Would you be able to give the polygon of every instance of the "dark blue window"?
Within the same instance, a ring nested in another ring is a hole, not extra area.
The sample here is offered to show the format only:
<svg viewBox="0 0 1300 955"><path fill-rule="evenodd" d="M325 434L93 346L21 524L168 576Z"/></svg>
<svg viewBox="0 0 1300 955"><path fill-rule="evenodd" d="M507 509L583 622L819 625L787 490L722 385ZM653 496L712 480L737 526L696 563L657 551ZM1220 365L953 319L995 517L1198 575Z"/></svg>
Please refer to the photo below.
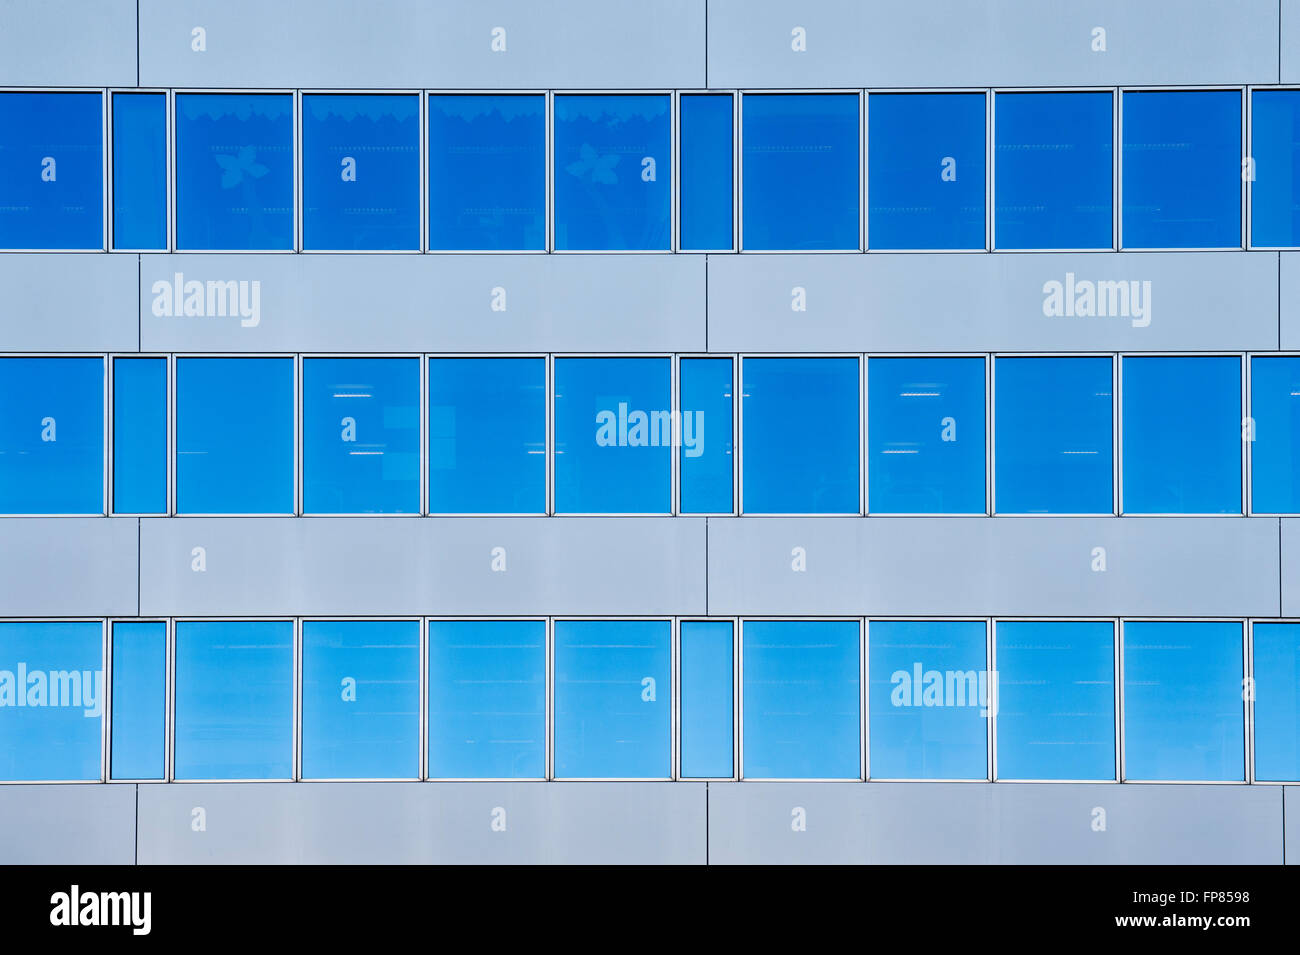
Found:
<svg viewBox="0 0 1300 955"><path fill-rule="evenodd" d="M1251 416L1254 421L1254 439L1250 446L1251 460L1251 506L1254 513L1300 513L1300 356L1252 356L1251 361Z"/></svg>
<svg viewBox="0 0 1300 955"><path fill-rule="evenodd" d="M1252 186L1251 239L1253 245L1267 247L1300 247L1300 90L1256 90L1252 92L1251 147L1255 178Z"/></svg>
<svg viewBox="0 0 1300 955"><path fill-rule="evenodd" d="M1256 623L1253 627L1253 660L1255 680L1255 696L1253 718L1255 745L1254 754L1255 778L1267 781L1300 781L1300 623Z"/></svg>
<svg viewBox="0 0 1300 955"><path fill-rule="evenodd" d="M112 713L111 776L116 779L163 779L165 774L165 733L167 668L166 653L166 624L161 621L131 622L116 621L112 626Z"/></svg>
<svg viewBox="0 0 1300 955"><path fill-rule="evenodd" d="M681 738L681 776L689 778L714 777L731 777L733 773L733 637L731 621L684 621L680 624Z"/></svg>
<svg viewBox="0 0 1300 955"><path fill-rule="evenodd" d="M162 93L115 93L112 100L113 123L113 242L116 249L165 249L167 245L167 140L166 95Z"/></svg>
<svg viewBox="0 0 1300 955"><path fill-rule="evenodd" d="M683 250L730 250L733 246L733 99L731 95L703 94L681 95L679 103L681 156L680 163L680 245Z"/></svg>
<svg viewBox="0 0 1300 955"><path fill-rule="evenodd" d="M163 358L114 358L113 370L113 510L120 513L165 513L167 509L167 361Z"/></svg>
<svg viewBox="0 0 1300 955"><path fill-rule="evenodd" d="M680 444L681 513L729 513L733 511L733 465L735 460L733 438L733 363L731 359L682 358L679 365L681 403Z"/></svg>

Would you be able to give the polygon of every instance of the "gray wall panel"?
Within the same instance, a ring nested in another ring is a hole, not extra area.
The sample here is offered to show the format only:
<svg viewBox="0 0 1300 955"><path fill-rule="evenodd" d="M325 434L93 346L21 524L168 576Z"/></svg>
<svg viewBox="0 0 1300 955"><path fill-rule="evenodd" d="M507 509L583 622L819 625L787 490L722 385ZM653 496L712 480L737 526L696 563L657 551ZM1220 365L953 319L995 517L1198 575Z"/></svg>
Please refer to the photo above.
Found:
<svg viewBox="0 0 1300 955"><path fill-rule="evenodd" d="M0 86L134 86L136 82L136 5L134 0L0 0Z"/></svg>
<svg viewBox="0 0 1300 955"><path fill-rule="evenodd" d="M1300 350L1300 252L1281 252L1279 268L1279 328L1280 348L1284 350Z"/></svg>
<svg viewBox="0 0 1300 955"><path fill-rule="evenodd" d="M0 518L0 616L64 616L135 615L137 611L137 520L133 518L74 517L24 518Z"/></svg>
<svg viewBox="0 0 1300 955"><path fill-rule="evenodd" d="M35 253L31 254L0 254L0 287L5 290L0 302L0 351L135 351L138 347L139 318L136 306L138 295L138 258L134 255Z"/></svg>
<svg viewBox="0 0 1300 955"><path fill-rule="evenodd" d="M1284 790L1284 815L1286 822L1286 829L1283 840L1285 845L1285 865L1300 865L1300 786L1286 786Z"/></svg>
<svg viewBox="0 0 1300 955"><path fill-rule="evenodd" d="M131 865L135 860L136 816L135 785L0 785L0 865Z"/></svg>
<svg viewBox="0 0 1300 955"><path fill-rule="evenodd" d="M1284 616L1300 616L1300 518L1280 518L1281 530L1280 554L1281 570L1279 575L1280 599L1280 614Z"/></svg>
<svg viewBox="0 0 1300 955"><path fill-rule="evenodd" d="M1300 0L1280 0L1280 24L1281 34L1280 53L1281 57L1280 70L1280 82L1291 84L1300 83Z"/></svg>

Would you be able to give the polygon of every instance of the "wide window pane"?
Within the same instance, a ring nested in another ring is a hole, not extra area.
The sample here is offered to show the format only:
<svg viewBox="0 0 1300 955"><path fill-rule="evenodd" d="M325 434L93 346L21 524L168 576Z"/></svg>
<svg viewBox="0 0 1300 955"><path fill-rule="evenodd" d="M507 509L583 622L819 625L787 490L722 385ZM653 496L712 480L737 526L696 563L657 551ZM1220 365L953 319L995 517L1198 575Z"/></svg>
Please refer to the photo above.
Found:
<svg viewBox="0 0 1300 955"><path fill-rule="evenodd" d="M1253 627L1253 659L1255 682L1255 695L1253 719L1255 745L1254 754L1255 778L1267 781L1300 781L1300 623L1256 623Z"/></svg>
<svg viewBox="0 0 1300 955"><path fill-rule="evenodd" d="M1254 513L1300 513L1300 356L1253 356L1251 360L1251 415L1254 421L1254 441L1250 444L1252 492L1251 505Z"/></svg>
<svg viewBox="0 0 1300 955"><path fill-rule="evenodd" d="M733 776L733 642L732 623L724 621L683 621L680 625L681 745L681 775L687 778Z"/></svg>
<svg viewBox="0 0 1300 955"><path fill-rule="evenodd" d="M680 224L681 246L682 250L727 250L733 248L733 96L708 94L704 95L682 95L679 99L681 156L680 165Z"/></svg>
<svg viewBox="0 0 1300 955"><path fill-rule="evenodd" d="M166 624L161 621L142 622L114 622L112 626L112 721L111 774L114 779L163 779L165 774L165 733L167 665L166 656Z"/></svg>
<svg viewBox="0 0 1300 955"><path fill-rule="evenodd" d="M681 512L686 513L730 513L733 509L733 474L735 457L733 439L733 363L731 359L684 359L680 360L679 368L681 401L680 446Z"/></svg>
<svg viewBox="0 0 1300 955"><path fill-rule="evenodd" d="M1251 145L1255 177L1252 187L1251 232L1252 245L1270 247L1300 247L1300 90L1256 90L1252 92Z"/></svg>
<svg viewBox="0 0 1300 955"><path fill-rule="evenodd" d="M165 358L114 358L113 374L113 510L120 513L164 513L167 509L167 362Z"/></svg>
<svg viewBox="0 0 1300 955"><path fill-rule="evenodd" d="M162 93L114 93L113 98L113 240L116 249L165 249L167 245L167 142L166 95Z"/></svg>

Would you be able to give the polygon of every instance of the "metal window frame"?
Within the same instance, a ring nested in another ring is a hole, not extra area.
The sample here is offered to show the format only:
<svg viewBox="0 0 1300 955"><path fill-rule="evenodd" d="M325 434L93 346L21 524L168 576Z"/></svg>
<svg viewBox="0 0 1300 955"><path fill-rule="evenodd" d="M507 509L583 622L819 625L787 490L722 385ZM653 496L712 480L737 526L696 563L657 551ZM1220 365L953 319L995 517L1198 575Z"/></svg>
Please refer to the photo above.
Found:
<svg viewBox="0 0 1300 955"><path fill-rule="evenodd" d="M736 616L712 616L705 614L696 616L687 615L674 618L676 653L674 673L674 751L675 779L689 782L734 781L739 780L739 739L740 733L739 710L739 632L740 618ZM714 624L726 624L730 627L731 643L730 689L731 695L730 757L731 771L730 776L686 776L682 770L682 755L683 723L681 717L681 707L684 696L681 668L681 625L693 623Z"/></svg>

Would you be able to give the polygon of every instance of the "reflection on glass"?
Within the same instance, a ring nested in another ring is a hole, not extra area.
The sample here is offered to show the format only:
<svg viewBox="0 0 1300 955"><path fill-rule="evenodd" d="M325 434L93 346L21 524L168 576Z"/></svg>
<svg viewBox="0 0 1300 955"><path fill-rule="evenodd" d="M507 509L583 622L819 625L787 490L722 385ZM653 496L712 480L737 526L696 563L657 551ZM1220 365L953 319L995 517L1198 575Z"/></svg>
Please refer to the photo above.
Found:
<svg viewBox="0 0 1300 955"><path fill-rule="evenodd" d="M165 249L167 245L167 144L166 93L114 93L112 101L113 117L113 238L116 249Z"/></svg>
<svg viewBox="0 0 1300 955"><path fill-rule="evenodd" d="M163 779L165 774L166 658L166 624L161 621L133 622L115 621L112 625L112 715L111 774L114 779Z"/></svg>
<svg viewBox="0 0 1300 955"><path fill-rule="evenodd" d="M681 512L686 513L730 513L733 509L733 477L735 457L733 439L733 363L731 359L700 358L694 359L682 358L679 365L681 406L679 455L681 486Z"/></svg>
<svg viewBox="0 0 1300 955"><path fill-rule="evenodd" d="M167 363L165 358L119 358L113 358L113 508L118 513L165 513L167 509Z"/></svg>
<svg viewBox="0 0 1300 955"><path fill-rule="evenodd" d="M733 152L732 131L733 99L731 95L705 94L684 94L679 98L681 155L680 166L680 243L683 250L724 250L733 248Z"/></svg>
<svg viewBox="0 0 1300 955"><path fill-rule="evenodd" d="M733 642L732 624L728 621L684 621L680 623L681 747L681 775L686 778L731 777L733 773Z"/></svg>

